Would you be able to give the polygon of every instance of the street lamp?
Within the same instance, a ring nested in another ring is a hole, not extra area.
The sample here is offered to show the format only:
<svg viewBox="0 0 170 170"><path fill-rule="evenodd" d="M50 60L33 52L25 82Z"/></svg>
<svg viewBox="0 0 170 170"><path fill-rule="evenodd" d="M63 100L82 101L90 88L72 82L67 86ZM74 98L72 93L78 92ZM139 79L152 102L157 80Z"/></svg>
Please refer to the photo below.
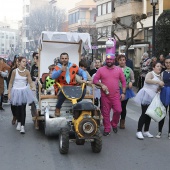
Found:
<svg viewBox="0 0 170 170"><path fill-rule="evenodd" d="M153 7L153 28L152 41L152 56L155 56L155 13L156 5L158 4L158 0L150 0L150 2Z"/></svg>

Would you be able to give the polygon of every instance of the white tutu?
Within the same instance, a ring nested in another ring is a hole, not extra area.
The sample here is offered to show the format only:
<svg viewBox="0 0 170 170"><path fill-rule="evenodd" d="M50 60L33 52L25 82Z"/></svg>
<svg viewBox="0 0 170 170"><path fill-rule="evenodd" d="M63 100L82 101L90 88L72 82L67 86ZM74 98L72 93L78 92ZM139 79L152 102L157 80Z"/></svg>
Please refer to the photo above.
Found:
<svg viewBox="0 0 170 170"><path fill-rule="evenodd" d="M145 105L149 105L152 101L156 94L156 92L151 90L151 89L142 88L136 95L134 98L134 101L140 104Z"/></svg>
<svg viewBox="0 0 170 170"><path fill-rule="evenodd" d="M16 106L24 104L29 104L33 102L34 100L35 102L35 98L33 93L31 89L27 86L24 88L17 88L19 89L15 88L12 88L11 91L11 98L10 100L12 105L16 105Z"/></svg>

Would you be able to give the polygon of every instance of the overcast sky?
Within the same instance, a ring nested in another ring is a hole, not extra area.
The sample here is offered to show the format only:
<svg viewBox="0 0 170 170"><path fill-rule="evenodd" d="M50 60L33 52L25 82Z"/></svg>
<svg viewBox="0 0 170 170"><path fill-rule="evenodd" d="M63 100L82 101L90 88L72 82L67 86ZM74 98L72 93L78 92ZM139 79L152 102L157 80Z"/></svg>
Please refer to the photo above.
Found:
<svg viewBox="0 0 170 170"><path fill-rule="evenodd" d="M7 19L16 20L21 20L22 18L22 6L23 0L0 0L0 21L4 20L5 16L6 16ZM74 7L75 3L80 1L82 0L57 0L57 3L59 7L67 10Z"/></svg>

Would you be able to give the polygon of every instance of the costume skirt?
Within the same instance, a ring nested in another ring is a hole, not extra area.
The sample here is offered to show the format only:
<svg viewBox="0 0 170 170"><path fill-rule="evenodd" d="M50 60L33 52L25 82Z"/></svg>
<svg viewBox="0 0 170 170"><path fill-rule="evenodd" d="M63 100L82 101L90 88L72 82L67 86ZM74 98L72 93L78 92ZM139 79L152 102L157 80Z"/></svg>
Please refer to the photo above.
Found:
<svg viewBox="0 0 170 170"><path fill-rule="evenodd" d="M165 86L161 89L160 98L162 103L166 106L168 106L170 103L170 87L169 86Z"/></svg>
<svg viewBox="0 0 170 170"><path fill-rule="evenodd" d="M156 92L151 90L152 89L142 88L136 95L134 99L134 101L140 104L145 105L150 105L150 104L155 96L156 94Z"/></svg>
<svg viewBox="0 0 170 170"><path fill-rule="evenodd" d="M35 101L35 97L31 89L27 86L23 88L12 88L11 91L11 97L10 101L12 105L18 106L24 104L29 104Z"/></svg>
<svg viewBox="0 0 170 170"><path fill-rule="evenodd" d="M125 101L126 100L132 98L136 95L135 94L132 89L127 88L126 91ZM122 94L122 89L120 89L120 94Z"/></svg>

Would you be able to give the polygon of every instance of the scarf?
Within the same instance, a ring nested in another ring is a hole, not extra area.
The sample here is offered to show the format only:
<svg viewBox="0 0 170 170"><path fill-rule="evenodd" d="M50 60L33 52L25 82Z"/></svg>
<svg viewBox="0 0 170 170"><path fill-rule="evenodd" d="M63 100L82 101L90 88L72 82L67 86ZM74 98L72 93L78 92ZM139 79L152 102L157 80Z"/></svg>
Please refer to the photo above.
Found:
<svg viewBox="0 0 170 170"><path fill-rule="evenodd" d="M70 81L70 74L69 70L70 68L73 64L69 62L68 62L66 70L66 76L65 74L66 80L66 81L69 85ZM59 62L57 65L60 69L62 66Z"/></svg>

